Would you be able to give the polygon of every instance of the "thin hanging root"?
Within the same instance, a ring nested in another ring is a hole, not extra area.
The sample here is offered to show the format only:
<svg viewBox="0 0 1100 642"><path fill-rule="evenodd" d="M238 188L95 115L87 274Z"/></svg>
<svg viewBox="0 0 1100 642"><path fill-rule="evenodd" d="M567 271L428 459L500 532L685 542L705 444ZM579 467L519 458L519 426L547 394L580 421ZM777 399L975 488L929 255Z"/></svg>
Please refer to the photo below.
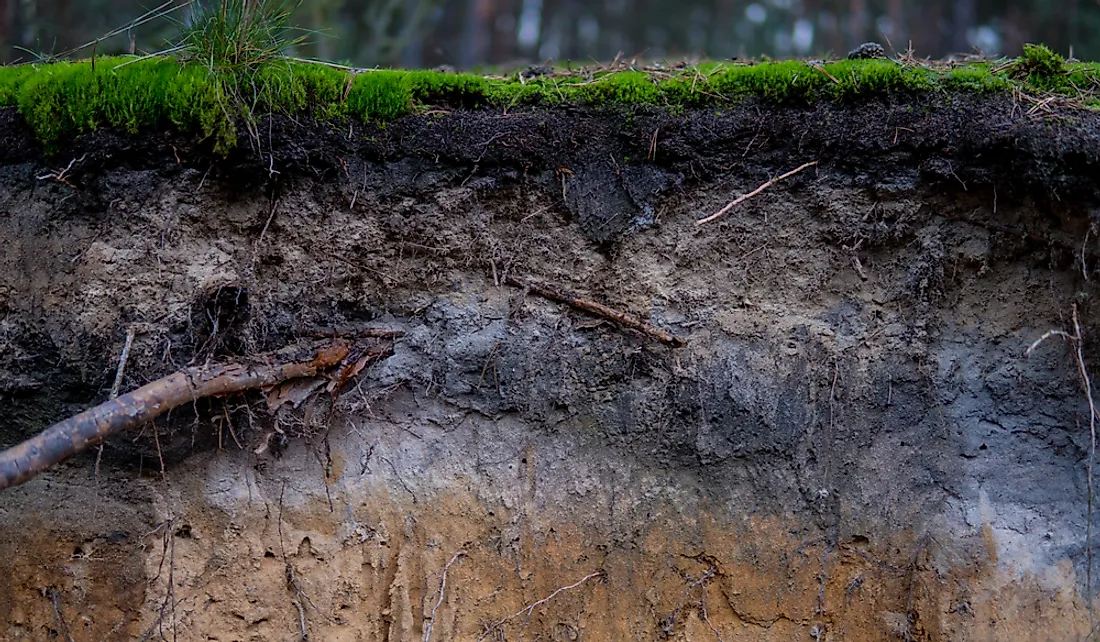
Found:
<svg viewBox="0 0 1100 642"><path fill-rule="evenodd" d="M710 222L723 216L736 206L759 194L775 184L792 176L810 167L818 165L818 161L814 160L806 163L780 176L770 180L762 184L752 191L742 195L732 201L716 213L696 221L696 225L699 226Z"/></svg>
<svg viewBox="0 0 1100 642"><path fill-rule="evenodd" d="M325 369L339 365L351 351L352 345L344 340L333 340L309 350L290 355L277 353L247 364L230 364L204 368L187 368L51 426L37 436L0 453L0 491L23 483L52 466L117 434L144 424L173 409L205 397L230 394L277 384L289 379L312 376Z"/></svg>

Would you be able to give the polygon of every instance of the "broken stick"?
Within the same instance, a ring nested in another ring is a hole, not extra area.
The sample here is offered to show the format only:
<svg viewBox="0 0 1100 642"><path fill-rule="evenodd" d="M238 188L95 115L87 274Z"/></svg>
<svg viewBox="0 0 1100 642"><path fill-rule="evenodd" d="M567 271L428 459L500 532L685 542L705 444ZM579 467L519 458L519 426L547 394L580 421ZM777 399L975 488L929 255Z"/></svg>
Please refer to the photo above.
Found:
<svg viewBox="0 0 1100 642"><path fill-rule="evenodd" d="M712 215L696 221L697 226L705 224L721 217L741 203L757 195L778 182L790 177L810 167L818 164L818 161L812 161L802 165L797 168L766 182L750 192L740 196Z"/></svg>
<svg viewBox="0 0 1100 642"><path fill-rule="evenodd" d="M674 347L683 347L684 341L668 332L650 325L631 315L618 311L599 303L584 299L572 293L547 285L524 280L508 275L503 281L507 284L525 289L550 300L569 305L594 315L614 322Z"/></svg>
<svg viewBox="0 0 1100 642"><path fill-rule="evenodd" d="M187 368L51 426L35 437L0 453L0 491L25 482L52 466L123 431L140 426L171 410L201 398L234 393L273 385L289 379L312 376L325 369L339 365L353 348L347 341L334 340L297 355L276 354L256 363Z"/></svg>

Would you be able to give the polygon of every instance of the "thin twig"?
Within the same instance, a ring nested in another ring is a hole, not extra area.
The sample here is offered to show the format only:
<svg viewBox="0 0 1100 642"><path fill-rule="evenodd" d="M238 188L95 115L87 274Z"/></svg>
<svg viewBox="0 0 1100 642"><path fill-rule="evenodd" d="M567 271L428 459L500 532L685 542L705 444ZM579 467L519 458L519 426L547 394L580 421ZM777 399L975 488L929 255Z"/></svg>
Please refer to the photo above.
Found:
<svg viewBox="0 0 1100 642"><path fill-rule="evenodd" d="M230 416L228 410L227 406L223 406L223 414L228 428L232 438L239 450L243 450L244 448L237 436ZM219 434L219 441L220 439L220 432ZM220 449L220 442L219 447Z"/></svg>
<svg viewBox="0 0 1100 642"><path fill-rule="evenodd" d="M254 278L255 269L261 247L267 232L276 214L278 202L276 198L272 198L269 215L254 246L251 261L251 266L250 271Z"/></svg>
<svg viewBox="0 0 1100 642"><path fill-rule="evenodd" d="M602 304L582 298L570 292L551 286L517 278L509 275L505 277L504 282L513 286L523 288L550 300L567 304L599 317L612 321L622 326L629 328L674 347L680 347L686 344L683 340L665 331L648 324L633 316L613 309Z"/></svg>
<svg viewBox="0 0 1100 642"><path fill-rule="evenodd" d="M602 569L589 574L571 585L560 587L546 597L531 604L511 615L501 620L485 630L478 640L480 642L494 632L503 628L504 625L515 618L526 614L525 624L529 621L535 610L540 606L548 602L559 594L566 591L571 590L596 577L602 577L606 574Z"/></svg>
<svg viewBox="0 0 1100 642"><path fill-rule="evenodd" d="M743 202L757 195L775 184L800 172L810 167L817 165L818 161L815 160L804 164L776 178L769 180L752 191L742 195L732 201L716 213L702 219L695 221L697 226L705 224L722 217L732 209Z"/></svg>
<svg viewBox="0 0 1100 642"><path fill-rule="evenodd" d="M309 637L304 607L303 607L300 599L296 599L293 601L299 613L299 622L302 642L309 642Z"/></svg>
<svg viewBox="0 0 1100 642"><path fill-rule="evenodd" d="M1088 270L1086 250L1088 242L1088 238L1091 232L1091 225L1086 231L1081 250L1081 269L1083 277L1086 282L1089 281L1089 275Z"/></svg>
<svg viewBox="0 0 1100 642"><path fill-rule="evenodd" d="M117 368L114 381L108 397L109 400L113 400L119 396L120 389L129 355L132 344L136 334L136 328L132 325L127 331L126 337ZM98 504L100 469L104 446L100 444L97 449L97 454L94 468L95 492L93 515L98 509Z"/></svg>
<svg viewBox="0 0 1100 642"><path fill-rule="evenodd" d="M444 598L444 593L446 585L447 573L451 566L459 559L467 555L464 550L458 550L452 557L442 570L438 594L438 598L435 605L433 606L429 620L425 628L424 642L430 642L432 632L436 619L437 611L441 604Z"/></svg>
<svg viewBox="0 0 1100 642"><path fill-rule="evenodd" d="M109 395L109 399L113 399L118 398L131 347L136 335L136 328L132 325L127 331L125 342L120 357L114 381Z"/></svg>
<svg viewBox="0 0 1100 642"><path fill-rule="evenodd" d="M1025 356L1028 356L1043 343L1048 339L1054 336L1059 336L1071 342L1074 341L1075 337L1062 330L1051 329L1033 342L1025 352Z"/></svg>

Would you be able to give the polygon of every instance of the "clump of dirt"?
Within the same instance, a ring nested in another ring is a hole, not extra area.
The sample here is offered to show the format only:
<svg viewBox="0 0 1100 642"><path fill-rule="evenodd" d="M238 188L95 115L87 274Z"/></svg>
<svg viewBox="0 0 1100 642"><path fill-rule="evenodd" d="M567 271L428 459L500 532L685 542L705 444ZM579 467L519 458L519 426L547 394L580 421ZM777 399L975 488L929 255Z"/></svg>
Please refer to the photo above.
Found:
<svg viewBox="0 0 1100 642"><path fill-rule="evenodd" d="M0 584L0 628L9 638L180 639L524 639L918 640L1087 636L1096 583L1087 552L1089 416L1072 348L1057 334L1026 356L1027 347L1051 328L1070 332L1076 308L1089 369L1095 368L1093 290L1099 258L1095 225L1098 117L1088 112L1032 114L1003 98L892 99L841 106L782 107L751 104L676 114L640 107L596 111L570 108L432 113L376 126L339 127L271 118L259 147L218 159L204 142L155 131L137 138L97 131L54 157L42 157L13 112L0 112L0 131L13 143L0 153L0 312L0 442L10 444L107 397L127 333L135 336L122 379L127 390L183 367L243 358L294 343L368 327L404 330L393 355L364 371L335 402L325 394L272 411L262 394L202 401L106 444L98 468L95 451L0 497L0 548L11 582ZM532 278L634 315L686 341L676 348L507 283ZM763 191L714 223L694 223L755 187L812 159L819 164Z"/></svg>

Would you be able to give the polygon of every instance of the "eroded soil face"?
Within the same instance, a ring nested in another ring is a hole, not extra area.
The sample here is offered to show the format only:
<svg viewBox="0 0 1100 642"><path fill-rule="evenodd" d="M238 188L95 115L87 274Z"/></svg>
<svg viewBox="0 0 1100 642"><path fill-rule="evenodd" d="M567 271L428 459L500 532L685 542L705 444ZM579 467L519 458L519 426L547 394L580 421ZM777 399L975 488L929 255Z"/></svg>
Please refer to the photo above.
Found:
<svg viewBox="0 0 1100 642"><path fill-rule="evenodd" d="M101 134L82 143L66 181L39 178L69 162L36 154L9 113L0 198L0 400L8 445L107 397L126 332L136 331L123 389L131 389L183 366L245 358L339 327L404 329L392 356L368 369L335 403L325 394L272 413L263 395L208 401L106 444L97 476L94 451L0 496L0 629L5 639L328 640L1075 640L1090 634L1086 542L1089 412L1072 352L1058 336L1024 353L1046 330L1072 330L1076 304L1090 369L1097 235L1089 233L1096 152L1088 147L1094 118L1035 120L1007 104L867 105L845 109L740 108L724 114L473 113L411 118L380 130L302 131L275 121L262 164L247 155L214 161L195 143L154 136L140 142ZM536 278L646 319L688 341L676 349L507 284L507 275ZM814 159L821 162L704 227L693 222L771 177Z"/></svg>

